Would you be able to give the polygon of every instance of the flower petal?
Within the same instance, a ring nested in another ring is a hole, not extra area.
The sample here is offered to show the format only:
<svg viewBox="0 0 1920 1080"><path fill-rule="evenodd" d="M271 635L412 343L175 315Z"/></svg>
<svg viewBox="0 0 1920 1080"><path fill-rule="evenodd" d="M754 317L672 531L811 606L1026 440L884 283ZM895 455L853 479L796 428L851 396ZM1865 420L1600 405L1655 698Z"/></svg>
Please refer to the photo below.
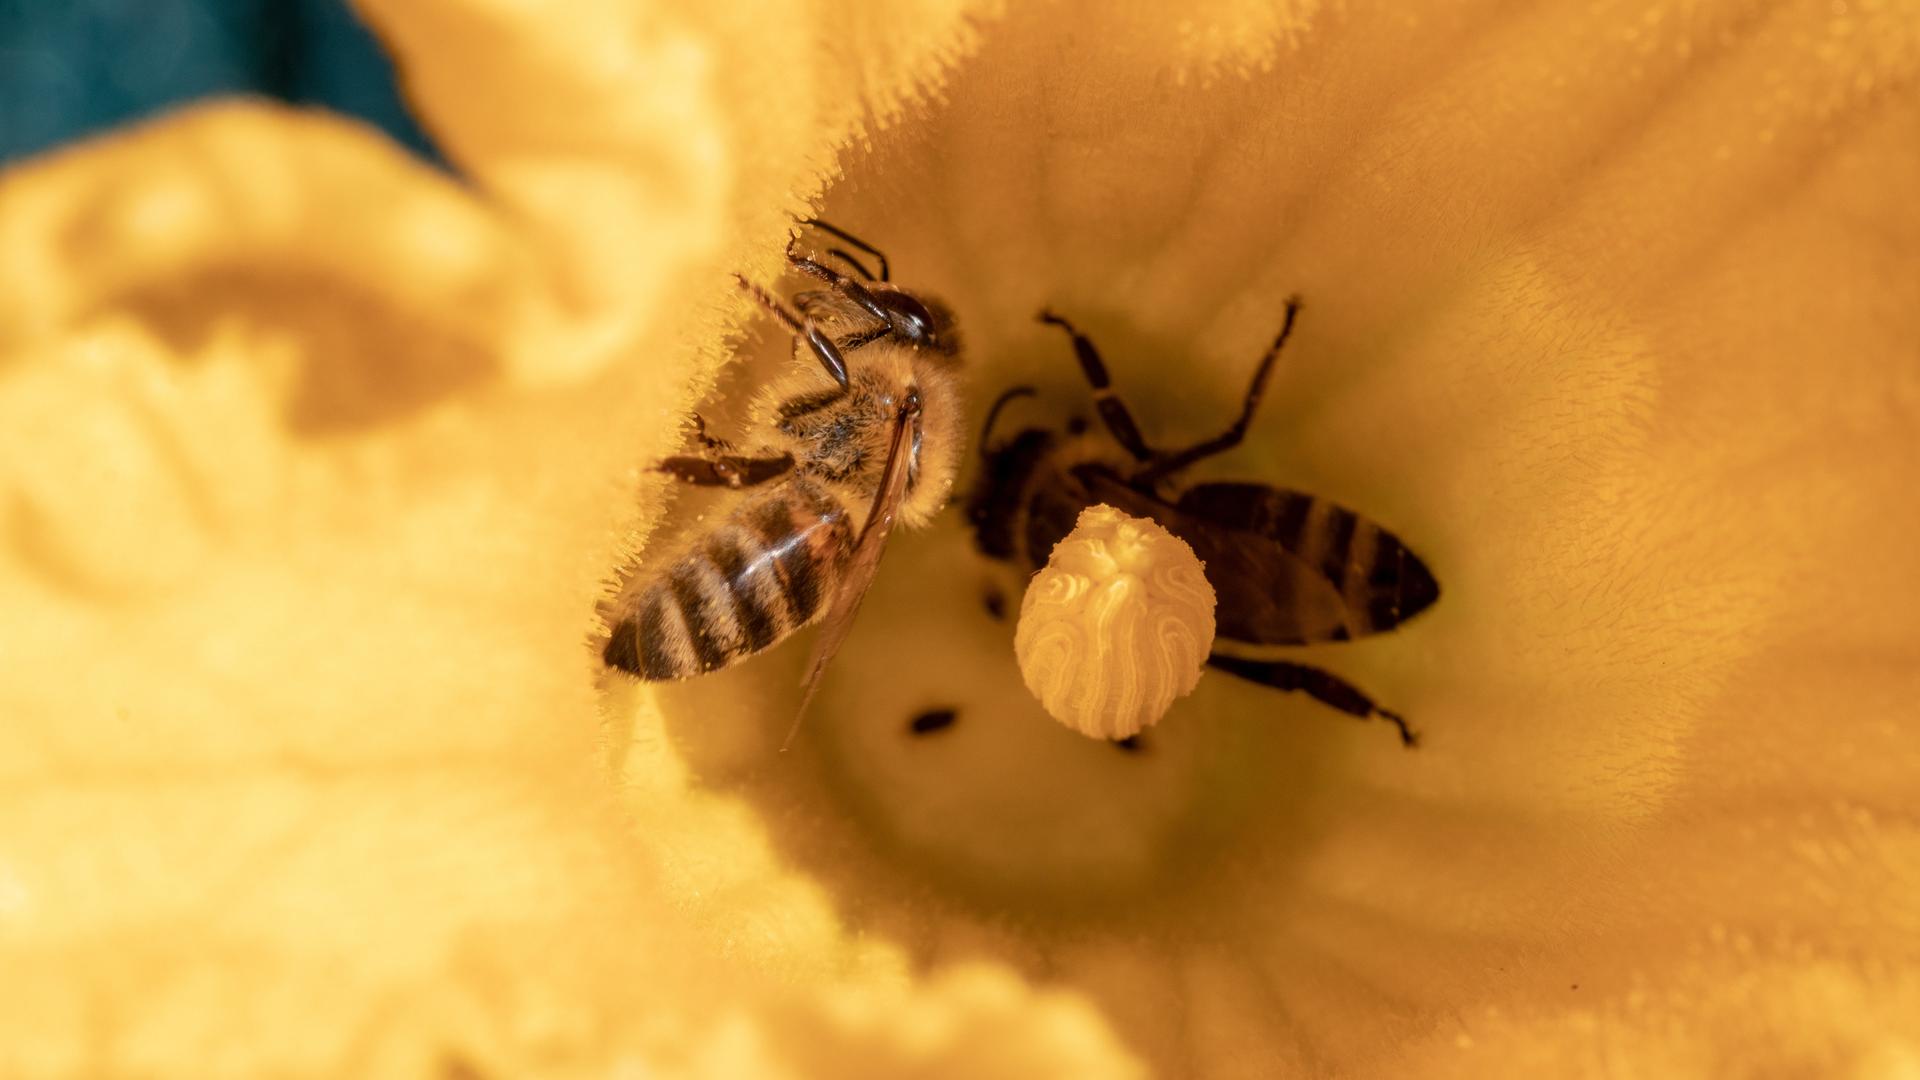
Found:
<svg viewBox="0 0 1920 1080"><path fill-rule="evenodd" d="M1261 689L1208 679L1136 758L1056 737L1020 695L1004 637L980 603L995 568L971 562L962 534L901 538L811 722L812 771L705 747L711 714L767 712L785 671L667 700L667 733L718 782L752 793L781 846L811 868L867 926L934 958L984 954L1085 991L1161 1069L1232 1058L1347 1071L1381 1066L1385 1043L1438 1025L1464 1005L1524 999L1550 989L1574 946L1655 963L1681 927L1777 925L1834 964L1875 949L1917 960L1892 927L1916 853L1898 828L1920 761L1899 737L1920 665L1914 506L1916 320L1915 203L1897 192L1915 174L1920 35L1904 10L1626 4L1593 9L1291 10L1271 47L1201 49L1154 13L1092 19L1041 6L1010 11L924 119L854 150L828 213L885 239L899 280L938 293L959 311L980 396L1039 382L1043 401L1004 423L1059 426L1090 403L1062 341L1032 318L1047 306L1089 330L1148 437L1176 446L1225 426L1291 292L1306 305L1249 442L1207 475L1279 483L1363 509L1431 560L1443 587L1436 609L1395 633L1300 655L1363 684L1427 735L1418 753ZM1237 988L1243 1025L1192 1018L1197 986ZM958 717L936 737L914 739L909 719L936 707ZM1855 837L1838 826L1854 806L1874 811ZM1834 811L1789 831L1796 807Z"/></svg>
<svg viewBox="0 0 1920 1080"><path fill-rule="evenodd" d="M639 273L607 279L592 242L507 214L345 123L260 105L209 106L17 169L0 181L0 407L4 435L0 713L11 718L0 738L0 1071L507 1073L653 1067L724 1076L734 1060L834 1073L874 1052L919 1065L952 1054L1008 1076L1134 1070L1086 1008L1038 995L1001 972L911 986L896 952L847 940L824 905L750 840L717 851L746 891L769 898L763 929L791 960L779 979L727 959L743 922L690 910L669 884L676 856L605 799L586 639L596 595L628 532L658 504L658 483L635 494L635 467L673 442L700 362L658 308L614 310L714 254L688 238L731 233L691 188L619 218L624 237L677 237ZM535 208L578 175L608 191L631 163L548 167L523 155L501 174ZM664 804L660 833L743 818L686 795ZM768 170L786 191L819 157ZM608 366L645 345L658 362ZM895 1014L932 1028L901 1040ZM949 40L943 23L926 21L926 41Z"/></svg>

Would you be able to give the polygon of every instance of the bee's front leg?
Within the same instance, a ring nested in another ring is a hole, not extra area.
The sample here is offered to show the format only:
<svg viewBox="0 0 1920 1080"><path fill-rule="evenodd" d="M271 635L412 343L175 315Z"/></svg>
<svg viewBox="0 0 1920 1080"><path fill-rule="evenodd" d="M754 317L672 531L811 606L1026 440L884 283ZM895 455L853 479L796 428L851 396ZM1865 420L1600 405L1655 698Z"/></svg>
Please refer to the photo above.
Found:
<svg viewBox="0 0 1920 1080"><path fill-rule="evenodd" d="M656 466L657 470L671 475L682 482L700 486L717 486L733 488L751 487L778 478L792 469L794 462L791 455L758 458L736 455L719 455L714 457L680 456L666 458Z"/></svg>
<svg viewBox="0 0 1920 1080"><path fill-rule="evenodd" d="M794 313L771 294L738 275L734 276L740 287L780 321L813 352L831 378L844 392L849 386L849 375L845 359L836 342L809 317Z"/></svg>
<svg viewBox="0 0 1920 1080"><path fill-rule="evenodd" d="M1238 446L1244 438L1260 402L1277 358L1288 340L1301 305L1299 298L1295 296L1287 299L1281 328L1259 363L1243 400L1240 414L1230 426L1219 435L1173 452L1155 454L1153 460L1131 479L1137 484L1149 485L1170 476L1199 461Z"/></svg>

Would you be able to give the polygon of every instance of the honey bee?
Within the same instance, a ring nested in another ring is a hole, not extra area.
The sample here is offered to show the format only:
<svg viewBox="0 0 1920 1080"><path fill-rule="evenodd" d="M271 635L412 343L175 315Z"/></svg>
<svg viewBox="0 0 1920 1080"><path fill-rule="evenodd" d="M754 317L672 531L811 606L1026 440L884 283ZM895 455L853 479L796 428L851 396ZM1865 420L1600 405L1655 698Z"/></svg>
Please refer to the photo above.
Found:
<svg viewBox="0 0 1920 1080"><path fill-rule="evenodd" d="M1391 630L1434 604L1440 588L1425 564L1393 533L1358 513L1318 496L1252 482L1178 483L1185 469L1241 443L1300 310L1299 298L1288 299L1280 331L1257 365L1238 418L1221 434L1175 450L1150 447L1119 395L1094 344L1063 317L1044 309L1037 319L1066 332L1112 446L1029 427L998 446L988 441L999 412L1012 400L1035 393L1030 386L1013 387L990 408L980 439L981 475L966 506L977 548L990 557L1037 570L1087 507L1104 503L1134 516L1152 519L1193 547L1217 596L1217 638L1209 666L1278 690L1296 690L1349 715L1390 721L1409 747L1418 739L1403 717L1380 707L1359 688L1322 669L1294 662L1234 655L1245 647L1336 642ZM1076 422L1066 435L1081 436L1085 426Z"/></svg>
<svg viewBox="0 0 1920 1080"><path fill-rule="evenodd" d="M613 606L603 662L646 680L677 680L712 672L773 647L804 626L821 622L803 686L802 712L872 582L893 525L924 526L947 503L963 450L958 336L950 310L933 298L891 285L889 263L878 249L831 225L813 219L805 223L874 257L878 272L841 247L825 253L854 270L855 278L789 247L789 263L826 286L794 295L792 307L742 278L739 285L794 334L793 365L757 395L751 409L752 438L747 453L709 435L695 417L702 453L667 458L656 466L684 483L749 490L723 521L631 584Z"/></svg>

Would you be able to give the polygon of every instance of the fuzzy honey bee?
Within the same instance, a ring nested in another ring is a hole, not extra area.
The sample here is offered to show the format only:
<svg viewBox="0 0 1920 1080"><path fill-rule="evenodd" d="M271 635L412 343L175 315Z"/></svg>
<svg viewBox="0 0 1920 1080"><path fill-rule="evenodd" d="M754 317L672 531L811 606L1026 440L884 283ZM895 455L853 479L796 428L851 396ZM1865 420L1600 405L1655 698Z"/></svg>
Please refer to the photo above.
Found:
<svg viewBox="0 0 1920 1080"><path fill-rule="evenodd" d="M1289 298L1279 332L1256 367L1238 417L1219 435L1167 451L1150 446L1119 395L1094 344L1062 316L1043 310L1038 320L1067 334L1108 439L1081 438L1085 425L1078 422L1065 434L1032 427L995 446L989 439L1002 407L1034 390L1015 386L991 407L980 441L981 477L968 499L976 547L991 558L1038 570L1086 508L1102 503L1159 524L1191 546L1217 596L1217 638L1208 666L1277 690L1299 691L1350 716L1388 720L1408 747L1417 740L1404 718L1377 705L1365 692L1325 670L1298 662L1244 655L1255 647L1336 642L1391 630L1433 605L1440 589L1424 562L1391 532L1360 514L1318 496L1252 482L1180 483L1181 475L1193 465L1242 442L1301 306ZM990 594L989 613L1004 603Z"/></svg>
<svg viewBox="0 0 1920 1080"><path fill-rule="evenodd" d="M963 450L958 337L951 313L935 299L891 285L889 263L880 251L832 225L812 220L807 225L874 258L877 272L844 247L830 247L824 255L849 267L854 277L789 247L791 267L824 283L792 297L792 307L741 278L740 285L794 334L793 364L755 397L745 452L709 435L695 417L702 453L667 458L657 468L688 484L747 490L722 522L641 574L612 606L603 662L647 680L677 680L708 673L764 651L816 621L822 626L808 664L801 709L839 646L875 573L894 523L915 527L928 523L949 500Z"/></svg>

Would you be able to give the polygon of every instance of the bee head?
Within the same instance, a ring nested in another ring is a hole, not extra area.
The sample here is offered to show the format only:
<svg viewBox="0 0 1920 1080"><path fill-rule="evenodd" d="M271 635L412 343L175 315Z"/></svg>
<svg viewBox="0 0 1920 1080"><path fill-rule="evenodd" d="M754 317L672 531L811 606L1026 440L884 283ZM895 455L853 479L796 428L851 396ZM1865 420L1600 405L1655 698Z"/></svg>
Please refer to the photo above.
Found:
<svg viewBox="0 0 1920 1080"><path fill-rule="evenodd" d="M927 349L950 357L957 354L959 346L953 313L946 306L938 301L882 284L871 288L873 298L886 317L891 335L917 348Z"/></svg>

